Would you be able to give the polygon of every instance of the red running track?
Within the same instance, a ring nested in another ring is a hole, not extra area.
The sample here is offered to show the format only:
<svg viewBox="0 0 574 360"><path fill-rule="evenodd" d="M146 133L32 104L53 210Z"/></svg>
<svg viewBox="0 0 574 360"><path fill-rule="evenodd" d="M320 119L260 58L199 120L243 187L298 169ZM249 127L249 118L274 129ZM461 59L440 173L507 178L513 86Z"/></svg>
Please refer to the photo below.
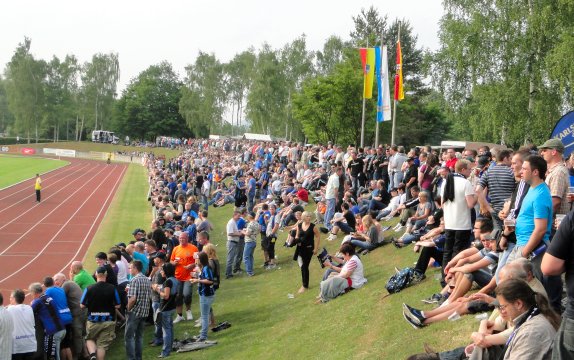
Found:
<svg viewBox="0 0 574 360"><path fill-rule="evenodd" d="M71 262L83 258L110 204L127 168L124 164L108 164L90 160L70 159L70 164L42 176L42 202L36 203L34 188L34 178L0 191L0 289L7 303L9 292L17 288L27 289L28 285L59 272L68 273Z"/></svg>

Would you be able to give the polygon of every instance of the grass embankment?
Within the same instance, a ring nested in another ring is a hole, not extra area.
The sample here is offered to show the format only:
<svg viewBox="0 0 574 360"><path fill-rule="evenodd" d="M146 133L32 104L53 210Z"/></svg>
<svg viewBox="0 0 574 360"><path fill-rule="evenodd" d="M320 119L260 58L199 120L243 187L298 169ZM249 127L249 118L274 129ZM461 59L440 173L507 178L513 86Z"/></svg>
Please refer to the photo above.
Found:
<svg viewBox="0 0 574 360"><path fill-rule="evenodd" d="M214 306L217 321L229 321L233 327L218 333L209 333L209 338L220 342L216 346L189 354L172 354L174 359L283 359L295 358L300 359L403 359L410 354L423 351L423 343L428 343L438 349L449 349L464 344L478 324L471 316L457 322L447 322L420 330L415 330L402 319L401 306L402 302L429 309L419 301L437 291L436 270L429 270L427 280L398 294L383 298L387 294L384 285L396 267L412 266L418 255L407 248L399 250L391 246L385 246L363 257L366 275L369 281L365 287L322 305L313 305L323 271L315 258L311 264L311 290L290 300L287 294L295 294L300 286L300 272L296 262L292 261L293 250L281 247L287 233L282 233L277 248L280 269L269 271L261 269L262 255L259 245L256 251L256 277L239 276L231 280L224 280L216 295ZM221 265L225 266L225 226L231 215L232 208L229 204L225 208L210 209L210 219L215 227L211 237L218 249ZM125 208L133 222L122 233L116 232L115 239L129 239L132 228L147 221L137 221L136 213L147 219L149 207L136 205ZM182 338L184 333L197 334L199 329L193 327L193 322L186 321L175 325L175 338ZM121 332L107 358L112 359L125 359L125 352ZM146 346L152 335L152 327L146 327L144 359L153 359L159 354L160 349ZM112 222L124 222L124 216L110 212L108 217L113 219L101 226L110 226ZM324 235L322 242L330 251L335 251L341 241L327 242ZM194 291L192 309L195 319L199 316L197 293ZM99 235L99 239L109 239Z"/></svg>
<svg viewBox="0 0 574 360"><path fill-rule="evenodd" d="M102 251L107 252L110 247L119 242L123 242L127 243L133 239L131 233L136 228L141 228L148 229L151 222L151 212L147 201L148 185L146 181L146 171L144 167L132 163L128 168L111 204L107 211L85 256L84 261L86 268L91 271L95 269L94 257L97 252Z"/></svg>
<svg viewBox="0 0 574 360"><path fill-rule="evenodd" d="M69 164L69 162L65 161L32 157L27 157L15 155L0 155L0 189L4 188L27 179L34 177L37 173L42 174Z"/></svg>

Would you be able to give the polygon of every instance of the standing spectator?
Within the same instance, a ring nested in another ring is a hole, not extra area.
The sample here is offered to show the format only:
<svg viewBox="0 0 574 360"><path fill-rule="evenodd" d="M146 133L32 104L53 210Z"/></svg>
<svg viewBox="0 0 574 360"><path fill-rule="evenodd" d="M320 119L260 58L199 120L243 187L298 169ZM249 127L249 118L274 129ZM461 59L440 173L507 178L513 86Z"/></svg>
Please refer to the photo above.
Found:
<svg viewBox="0 0 574 360"><path fill-rule="evenodd" d="M70 267L70 277L83 291L90 285L94 284L95 282L94 278L90 275L87 272L83 267L82 261L73 261Z"/></svg>
<svg viewBox="0 0 574 360"><path fill-rule="evenodd" d="M201 197L203 202L204 210L207 211L208 209L209 197L211 190L211 184L208 178L206 177L203 182L201 188Z"/></svg>
<svg viewBox="0 0 574 360"><path fill-rule="evenodd" d="M352 183L353 194L357 197L359 188L364 185L365 176L364 171L365 164L363 158L358 156L356 150L351 150L351 160L348 165L348 170Z"/></svg>
<svg viewBox="0 0 574 360"><path fill-rule="evenodd" d="M162 285L166 280L161 270L167 259L166 254L158 251L153 259L154 265L159 271L155 272L151 279L152 287L152 309L154 312L160 309L161 298L160 295L160 290ZM151 346L159 346L163 344L163 339L162 324L157 322L155 324L154 336L150 343ZM176 293L171 294L175 297ZM175 303L174 308L175 310Z"/></svg>
<svg viewBox="0 0 574 360"><path fill-rule="evenodd" d="M15 326L12 316L7 309L3 304L3 297L0 292L0 359L10 359L13 353L13 335L15 331Z"/></svg>
<svg viewBox="0 0 574 360"><path fill-rule="evenodd" d="M176 308L176 300L177 288L179 284L175 277L175 267L170 263L164 263L161 267L161 275L165 280L162 285L156 285L156 288L159 293L160 301L159 308L161 312L161 330L163 334L163 345L161 354L157 357L162 358L167 357L171 352L173 344L173 314Z"/></svg>
<svg viewBox="0 0 574 360"><path fill-rule="evenodd" d="M561 222L554 237L551 242L549 247L542 260L541 269L546 276L565 274L567 297L566 307L563 316L561 325L554 341L552 359L561 360L574 359L574 243L572 240L574 237L574 212L569 212Z"/></svg>
<svg viewBox="0 0 574 360"><path fill-rule="evenodd" d="M530 186L528 193L524 199L518 216L516 220L516 225L515 232L517 241L515 247L509 255L507 262L521 257L528 258L533 252L537 255L545 250L551 232L552 214L552 199L549 188L544 181L546 175L547 167L546 163L542 157L537 155L531 155L527 157L522 166L522 177ZM532 262L535 276L541 281L543 280L541 274L541 262L542 256L535 256ZM510 231L506 226L505 233Z"/></svg>
<svg viewBox="0 0 574 360"><path fill-rule="evenodd" d="M456 173L448 173L441 197L444 215L445 231L445 242L444 246L442 264L448 264L450 260L460 252L470 246L470 239L472 226L471 217L471 210L475 205L477 200L471 185L467 178L471 173L470 164L467 160L459 160L456 164Z"/></svg>
<svg viewBox="0 0 574 360"><path fill-rule="evenodd" d="M242 273L241 264L243 257L244 248L245 244L245 236L243 230L247 226L247 222L245 218L247 211L246 207L240 210L240 216L237 221L237 225L238 229L242 234L239 239L237 246L237 253L234 261L233 268L233 273L234 275Z"/></svg>
<svg viewBox="0 0 574 360"><path fill-rule="evenodd" d="M497 161L495 165L491 165L486 172L480 179L479 185L475 188L481 208L481 214L489 213L492 218L495 229L502 229L502 221L498 216L499 212L503 209L504 203L507 199L511 198L515 185L514 175L510 167L512 154L510 150L501 150L497 155ZM486 194L490 198L490 202L487 201Z"/></svg>
<svg viewBox="0 0 574 360"><path fill-rule="evenodd" d="M309 266L313 256L317 254L320 241L320 237L318 229L311 221L311 213L306 211L301 214L301 221L298 221L296 225L296 231L295 240L297 244L293 259L297 261L301 269L302 285L298 292L300 294L309 289Z"/></svg>
<svg viewBox="0 0 574 360"><path fill-rule="evenodd" d="M547 163L548 170L547 171L545 182L549 186L552 198L553 208L553 213L554 217L558 214L567 214L570 210L570 205L567 200L568 198L568 189L570 184L569 173L563 159L564 147L563 143L558 139L552 138L554 139L547 140L544 144L540 146L540 152Z"/></svg>
<svg viewBox="0 0 574 360"><path fill-rule="evenodd" d="M339 181L339 178L343 171L341 167L337 167L336 171L330 175L326 186L325 193L325 197L327 209L326 208L324 223L326 228L330 231L332 227L331 220L333 217L335 212L335 208L338 196L338 190L341 185Z"/></svg>
<svg viewBox="0 0 574 360"><path fill-rule="evenodd" d="M96 283L88 287L84 292L81 302L81 307L87 309L86 344L87 349L90 355L90 360L104 360L106 352L109 347L115 338L115 324L114 315L120 307L120 300L116 288L111 284L107 283L107 268L100 266L96 271Z"/></svg>
<svg viewBox="0 0 574 360"><path fill-rule="evenodd" d="M251 212L253 209L255 202L255 196L257 187L257 183L254 177L254 176L253 172L248 172L247 174L248 178L247 185L247 210Z"/></svg>
<svg viewBox="0 0 574 360"><path fill-rule="evenodd" d="M96 262L99 268L100 267L105 267L107 276L106 281L107 282L115 286L117 286L117 276L112 267L108 262L107 258L107 254L103 252L98 252L96 255ZM133 250L133 245L129 245L128 248L129 250L130 246ZM96 278L98 274L94 274L94 278Z"/></svg>
<svg viewBox="0 0 574 360"><path fill-rule="evenodd" d="M126 316L125 339L126 355L129 360L141 360L143 348L143 335L145 322L149 314L149 310L151 306L151 282L143 273L144 268L142 263L135 259L130 265L129 269L132 276L130 283L128 294L128 300Z"/></svg>
<svg viewBox="0 0 574 360"><path fill-rule="evenodd" d="M185 304L187 311L186 310L187 320L193 320L193 316L191 311L192 293L191 284L189 281L191 277L191 272L195 266L195 261L194 254L198 251L197 247L189 243L189 238L187 232L182 232L179 237L180 244L173 249L171 256L170 261L175 267L175 276L179 283L176 301L176 309L177 315L173 323L177 323L183 320L183 304Z"/></svg>
<svg viewBox="0 0 574 360"><path fill-rule="evenodd" d="M36 201L39 202L41 201L41 194L42 184L42 180L39 174L36 174L35 185L34 187L36 196Z"/></svg>
<svg viewBox="0 0 574 360"><path fill-rule="evenodd" d="M280 220L279 216L276 211L276 204L269 204L269 210L270 214L266 225L266 233L265 240L266 246L268 253L269 258L269 262L266 268L268 270L276 268L275 259L275 245L277 237L277 233L280 226Z"/></svg>
<svg viewBox="0 0 574 360"><path fill-rule="evenodd" d="M449 171L455 171L455 166L458 159L456 156L455 151L453 148L449 148L446 152L446 161L445 166L451 170Z"/></svg>
<svg viewBox="0 0 574 360"><path fill-rule="evenodd" d="M2 331L2 326L0 326L0 339L12 339L12 360L23 360L32 358L37 348L37 344L35 334L35 325L34 314L31 306L24 304L25 296L24 291L18 289L13 291L10 297L10 304L7 309L12 318L14 326L14 331L7 336ZM0 322L4 316L2 313L2 296L0 293ZM8 346L2 345L2 340L0 340L0 349L8 349ZM1 351L0 358L4 358Z"/></svg>
<svg viewBox="0 0 574 360"><path fill-rule="evenodd" d="M215 295L213 270L209 266L208 254L201 252L198 257L200 271L197 277L192 278L191 283L198 283L198 293L200 298L201 320L201 329L198 341L206 341L207 339L209 316L210 310L214 301Z"/></svg>
<svg viewBox="0 0 574 360"><path fill-rule="evenodd" d="M243 235L238 228L237 223L241 215L241 211L234 211L232 218L228 221L226 229L227 233L227 249L226 272L226 280L233 277L232 269L236 258L238 254L238 245L240 236Z"/></svg>
<svg viewBox="0 0 574 360"><path fill-rule="evenodd" d="M204 251L207 255L209 260L209 266L213 272L214 282L213 286L215 290L219 289L220 285L220 265L215 246L212 244L207 244L204 249ZM209 325L214 327L216 323L215 318L212 306L210 310ZM196 327L201 327L201 318L195 326Z"/></svg>
<svg viewBox="0 0 574 360"><path fill-rule="evenodd" d="M254 276L254 271L253 269L254 265L254 252L256 247L257 241L257 236L260 230L260 227L255 217L255 213L250 212L247 217L248 222L245 231L245 244L243 254L243 260L245 265L245 269L248 276Z"/></svg>
<svg viewBox="0 0 574 360"><path fill-rule="evenodd" d="M44 340L43 344L44 348L44 353L57 360L60 360L60 344L66 333L65 326L58 315L58 311L52 298L43 293L42 285L39 283L32 283L29 287L29 291L33 299L31 305L34 312L35 319L39 320L42 324L44 329Z"/></svg>
<svg viewBox="0 0 574 360"><path fill-rule="evenodd" d="M84 331L86 323L85 313L81 308L80 304L83 291L75 282L67 280L65 275L61 273L58 273L53 276L54 285L59 288L63 289L72 317L72 325L66 327L67 332L71 332L65 336L70 338L71 345L70 343L71 354L74 359L78 359L82 354L85 346L84 335Z"/></svg>
<svg viewBox="0 0 574 360"><path fill-rule="evenodd" d="M64 290L55 286L54 279L51 277L45 277L43 285L45 290L45 294L53 299L53 302L57 310L61 322L65 327L66 333L60 344L60 356L65 359L71 359L72 357L71 349L72 333L72 314L68 305L68 301Z"/></svg>

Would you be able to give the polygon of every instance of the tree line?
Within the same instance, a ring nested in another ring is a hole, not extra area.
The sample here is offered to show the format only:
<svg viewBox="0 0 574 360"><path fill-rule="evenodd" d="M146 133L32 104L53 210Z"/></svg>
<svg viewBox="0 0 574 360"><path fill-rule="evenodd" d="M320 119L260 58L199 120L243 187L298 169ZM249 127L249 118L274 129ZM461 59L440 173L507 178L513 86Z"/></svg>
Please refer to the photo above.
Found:
<svg viewBox="0 0 574 360"><path fill-rule="evenodd" d="M113 130L132 139L153 140L157 135L195 137L206 137L210 134L235 135L248 131L269 134L276 137L313 143L331 141L343 144L359 143L361 128L363 74L357 48L387 44L392 88L396 45L400 27L406 97L397 107L396 143L412 145L435 144L446 138L485 141L517 146L525 142L540 142L548 137L554 122L573 105L572 84L574 67L570 50L574 44L574 0L536 0L503 3L491 0L478 3L458 0L443 1L444 11L439 30L440 48L433 52L421 48L410 23L404 19L390 20L374 8L364 9L353 18L354 26L346 39L331 35L319 51L308 50L304 34L276 50L266 43L258 49L246 49L227 62L222 62L213 54L200 52L194 62L185 67L183 78L177 75L168 61L152 65L130 81L120 95L116 93L120 74L119 54L95 54L90 61L80 65L73 54L60 61L56 56L49 61L34 58L30 53L31 39L26 39L17 48L0 81L0 133L8 131L28 139L81 140L93 129ZM365 142L372 145L375 136L376 100L367 100ZM380 142L390 142L391 123L386 121L380 125Z"/></svg>

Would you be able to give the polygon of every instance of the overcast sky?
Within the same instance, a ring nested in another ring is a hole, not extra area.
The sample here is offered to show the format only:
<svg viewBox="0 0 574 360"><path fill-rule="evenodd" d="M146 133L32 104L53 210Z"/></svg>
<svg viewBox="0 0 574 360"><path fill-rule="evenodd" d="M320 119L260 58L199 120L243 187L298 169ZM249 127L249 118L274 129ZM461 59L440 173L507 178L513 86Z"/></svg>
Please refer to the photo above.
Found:
<svg viewBox="0 0 574 360"><path fill-rule="evenodd" d="M435 0L372 1L354 0L297 0L283 1L237 0L204 1L190 0L151 1L113 0L86 1L67 0L20 0L3 2L0 20L0 67L3 71L18 44L27 36L32 40L31 51L34 57L49 60L54 54L62 59L68 54L74 54L82 63L90 60L93 54L115 52L119 54L121 74L119 89L123 89L130 80L151 65L167 60L183 78L185 65L194 62L199 50L215 54L220 61L227 62L236 54L252 46L258 49L265 41L274 48L279 48L304 33L307 38L308 50L320 50L328 37L335 34L346 40L353 26L352 16L358 15L361 9L374 5L381 14L388 14L389 22L396 18L404 18L410 21L419 40L419 46L436 50L438 46L437 32L442 11L441 1Z"/></svg>

